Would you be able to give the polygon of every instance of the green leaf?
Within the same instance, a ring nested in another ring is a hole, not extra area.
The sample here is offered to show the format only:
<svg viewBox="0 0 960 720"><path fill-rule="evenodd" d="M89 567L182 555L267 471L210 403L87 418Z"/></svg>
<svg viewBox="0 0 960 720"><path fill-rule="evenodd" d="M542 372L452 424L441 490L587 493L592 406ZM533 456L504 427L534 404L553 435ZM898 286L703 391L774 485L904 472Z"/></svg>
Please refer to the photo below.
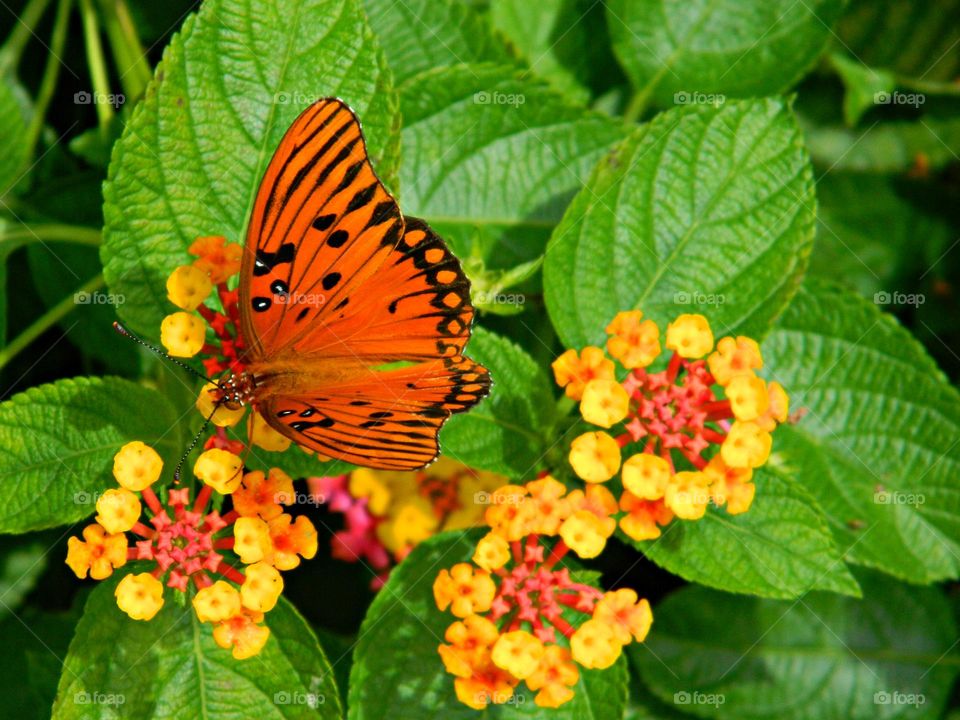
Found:
<svg viewBox="0 0 960 720"><path fill-rule="evenodd" d="M163 396L155 391L119 378L90 378L78 377L32 388L0 404L0 533L22 532L76 522L92 514L98 494L115 483L112 474L113 457L125 442L140 440L156 448L170 470L184 447L177 424L178 415Z"/></svg>
<svg viewBox="0 0 960 720"><path fill-rule="evenodd" d="M818 203L817 232L808 275L830 280L843 284L870 298L878 291L907 287L910 274L921 260L916 250L918 237L929 247L945 241L944 250L953 240L952 229L944 220L928 213L901 193L891 178L872 174L832 172L818 179L816 188ZM938 250L931 262L944 251Z"/></svg>
<svg viewBox="0 0 960 720"><path fill-rule="evenodd" d="M630 646L630 657L656 695L683 711L700 717L761 720L836 720L886 718L938 718L960 665L960 659L950 646L957 632L948 605L938 589L909 587L875 575L865 575L859 579L865 591L862 602L826 593L813 593L795 602L749 599L691 586L674 593L654 610L655 623L645 645Z"/></svg>
<svg viewBox="0 0 960 720"><path fill-rule="evenodd" d="M849 10L837 26L838 45L849 51L859 62L873 67L887 69L903 79L913 79L927 85L937 83L952 84L960 70L960 0L852 0Z"/></svg>
<svg viewBox="0 0 960 720"><path fill-rule="evenodd" d="M21 233L15 233L15 224L0 216L0 346L5 346L7 339L8 315L8 298L7 279L8 275L7 266L11 254L30 242L31 238ZM14 237L1 237L10 234Z"/></svg>
<svg viewBox="0 0 960 720"><path fill-rule="evenodd" d="M558 334L569 348L602 341L606 325L618 311L638 308L662 324L685 312L706 312L717 335L735 332L761 336L789 301L803 273L814 230L815 203L812 173L794 117L786 103L776 98L730 103L718 109L699 106L667 111L639 128L596 168L586 186L574 199L548 245L544 268L544 288L547 307Z"/></svg>
<svg viewBox="0 0 960 720"><path fill-rule="evenodd" d="M50 539L56 544L57 538L47 538L35 535L27 537L0 537L0 618L14 613L34 587L47 566Z"/></svg>
<svg viewBox="0 0 960 720"><path fill-rule="evenodd" d="M457 0L405 0L399 3L392 0L363 0L371 26L377 35L398 88L420 74L436 68L466 63L493 62L508 63L512 61L503 44L493 37L489 21L474 8Z"/></svg>
<svg viewBox="0 0 960 720"><path fill-rule="evenodd" d="M749 511L736 516L711 507L702 520L694 522L674 520L657 540L638 543L621 534L624 539L638 547L652 560L669 571L691 581L723 590L775 598L795 598L815 588L858 596L859 589L836 546L821 512L813 498L796 483L775 471L765 468L755 471L756 497Z"/></svg>
<svg viewBox="0 0 960 720"><path fill-rule="evenodd" d="M658 699L641 680L635 667L636 663L631 662L629 676L629 704L623 720L681 720L687 716L675 710L673 705L669 705Z"/></svg>
<svg viewBox="0 0 960 720"><path fill-rule="evenodd" d="M774 94L793 86L814 63L830 36L832 24L840 17L845 3L841 0L813 0L797 3L790 0L724 0L689 2L681 0L610 0L606 5L614 51L641 96L653 98L660 106L697 101L695 93L743 97Z"/></svg>
<svg viewBox="0 0 960 720"><path fill-rule="evenodd" d="M872 69L858 61L852 59L841 53L837 52L830 55L830 60L844 84L845 90L843 105L844 120L848 126L853 127L858 123L863 114L873 108L896 88L896 78L889 73Z"/></svg>
<svg viewBox="0 0 960 720"><path fill-rule="evenodd" d="M531 280L541 268L543 261L543 255L507 269L487 270L482 254L476 253L463 261L463 268L471 283L471 301L475 309L481 313L487 313L504 316L510 316L523 313L527 297L515 287Z"/></svg>
<svg viewBox="0 0 960 720"><path fill-rule="evenodd" d="M193 607L174 602L168 597L162 610L149 622L131 620L117 607L113 592L118 581L116 577L99 584L90 596L67 655L52 717L56 720L83 718L128 717L149 720L186 717L216 720L262 718L341 718L342 710L332 670L308 624L284 598L265 618L272 635L258 656L240 662L214 643L211 625L198 622Z"/></svg>
<svg viewBox="0 0 960 720"><path fill-rule="evenodd" d="M590 98L592 86L607 88L618 76L616 60L612 56L603 5L592 0L492 0L490 8L491 21L498 32L507 38L517 53L533 71L575 102L584 103Z"/></svg>
<svg viewBox="0 0 960 720"><path fill-rule="evenodd" d="M0 136L3 140L0 144L0 199L17 182L24 168L27 148L27 119L24 113L23 105L18 97L17 91L8 77L0 77Z"/></svg>
<svg viewBox="0 0 960 720"><path fill-rule="evenodd" d="M49 720L62 667L62 660L66 655L68 646L76 621L72 614L56 614L43 612L27 607L15 616L6 617L0 624L0 629L6 644L6 651L0 655L0 688L4 701L4 706L19 720Z"/></svg>
<svg viewBox="0 0 960 720"><path fill-rule="evenodd" d="M266 471L274 467L279 467L294 479L318 476L329 476L343 474L352 470L355 466L340 460L322 461L305 451L294 442L285 452L269 452L256 446L252 448L245 464L248 468ZM247 436L245 432L239 432L234 435L244 441Z"/></svg>
<svg viewBox="0 0 960 720"><path fill-rule="evenodd" d="M469 560L480 534L444 533L418 545L394 571L371 605L358 636L351 675L348 717L352 720L378 719L387 717L450 720L484 718L548 717L552 720L601 720L622 718L627 698L626 664L622 659L608 671L583 670L572 701L555 710L545 711L535 707L530 691L521 691L512 704L492 705L481 714L460 703L455 697L452 676L446 673L437 651L447 627L456 619L436 609L431 585L440 569Z"/></svg>
<svg viewBox="0 0 960 720"><path fill-rule="evenodd" d="M94 293L75 293L86 280L97 276L101 267L97 249L64 243L50 244L33 243L27 249L27 255L36 291L49 309L72 294L76 306L59 324L69 339L86 353L103 363L109 372L125 375L136 375L140 365L138 346L115 331L112 326L119 306L123 304L124 297L108 293L102 289Z"/></svg>
<svg viewBox="0 0 960 720"><path fill-rule="evenodd" d="M190 18L167 48L145 98L137 108L115 148L104 193L105 234L102 255L105 277L112 292L127 298L119 313L136 331L156 338L162 317L171 310L164 293L165 279L175 266L188 260L185 248L199 235L223 235L232 241L242 241L256 188L272 155L288 126L305 107L318 98L335 95L348 102L362 120L374 167L389 182L395 174L397 109L388 71L357 0L292 0L279 7L267 0L209 0Z"/></svg>
<svg viewBox="0 0 960 720"><path fill-rule="evenodd" d="M488 268L510 267L538 256L573 193L582 186L595 162L625 133L619 121L569 106L562 97L541 83L524 79L514 68L485 65L462 65L423 73L404 86L401 99L404 120L402 180L404 213L426 218L459 256L467 257L475 241L479 243Z"/></svg>
<svg viewBox="0 0 960 720"><path fill-rule="evenodd" d="M803 416L798 422L781 426L775 434L774 449L778 463L793 474L821 505L847 560L877 568L909 581L924 583L960 576L960 498L955 481L960 473L960 398L919 344L893 318L848 291L811 280L804 287L762 347L768 376L783 384L791 398L791 410Z"/></svg>
<svg viewBox="0 0 960 720"><path fill-rule="evenodd" d="M352 636L343 635L317 626L312 627L324 651L333 660L331 664L342 705L346 705L349 686L349 676L352 663L352 652L356 639Z"/></svg>
<svg viewBox="0 0 960 720"><path fill-rule="evenodd" d="M960 119L952 117L924 117L914 121L906 120L869 124L862 128L852 129L838 123L819 123L799 112L798 118L810 153L815 164L836 172L847 171L857 172L898 173L908 171L922 158L924 165L934 169L954 162L957 156L953 148L960 147Z"/></svg>
<svg viewBox="0 0 960 720"><path fill-rule="evenodd" d="M543 371L525 351L510 341L480 327L475 327L472 338L467 347L467 354L490 370L493 383L489 396L468 413L453 416L445 424L440 436L443 453L472 467L499 473L515 479L530 477L539 466L547 449L548 435L555 420L555 405L551 383Z"/></svg>

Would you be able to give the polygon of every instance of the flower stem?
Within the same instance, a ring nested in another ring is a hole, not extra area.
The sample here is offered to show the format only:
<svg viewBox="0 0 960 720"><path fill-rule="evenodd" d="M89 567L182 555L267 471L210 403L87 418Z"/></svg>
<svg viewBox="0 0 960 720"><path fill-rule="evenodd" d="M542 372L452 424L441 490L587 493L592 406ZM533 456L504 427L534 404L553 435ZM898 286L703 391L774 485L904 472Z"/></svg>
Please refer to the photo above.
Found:
<svg viewBox="0 0 960 720"><path fill-rule="evenodd" d="M116 63L120 81L127 100L133 100L141 97L152 76L151 70L146 58L146 53L141 43L129 10L126 0L99 0L108 39Z"/></svg>
<svg viewBox="0 0 960 720"><path fill-rule="evenodd" d="M33 157L36 146L44 124L47 109L52 98L56 86L67 34L69 15L72 0L59 0L56 13L50 44L50 52L34 105L33 116L27 132L26 141L27 150L24 155L26 162L31 162ZM0 187L0 194L7 189Z"/></svg>
<svg viewBox="0 0 960 720"><path fill-rule="evenodd" d="M159 500L150 486L141 491L141 496L155 516L164 510L163 509Z"/></svg>
<svg viewBox="0 0 960 720"><path fill-rule="evenodd" d="M196 501L192 511L195 513L201 513L206 507L212 493L212 487L205 484L197 495Z"/></svg>
<svg viewBox="0 0 960 720"><path fill-rule="evenodd" d="M153 530L142 523L137 521L131 529L134 533L138 534L143 537L148 539L152 538L155 534Z"/></svg>
<svg viewBox="0 0 960 720"><path fill-rule="evenodd" d="M18 65L25 46L34 32L36 26L51 0L30 0L20 12L17 21L0 50L0 75L5 75L13 70Z"/></svg>
<svg viewBox="0 0 960 720"><path fill-rule="evenodd" d="M0 351L0 369L6 366L16 355L27 347L35 340L71 312L77 305L74 294L70 294L38 318ZM101 288L104 283L102 273L88 281L77 290L77 294L82 293L91 293Z"/></svg>
<svg viewBox="0 0 960 720"><path fill-rule="evenodd" d="M569 549L565 542L561 539L554 545L549 556L543 566L548 569L552 569L554 565L566 555Z"/></svg>
<svg viewBox="0 0 960 720"><path fill-rule="evenodd" d="M96 12L91 0L80 0L83 23L86 53L90 71L95 106L102 136L106 134L107 128L114 115L113 106L105 99L111 93L107 74L105 57L101 41Z"/></svg>
<svg viewBox="0 0 960 720"><path fill-rule="evenodd" d="M646 109L650 95L650 87L649 86L634 94L626 108L623 116L625 121L629 123L636 123L642 116Z"/></svg>
<svg viewBox="0 0 960 720"><path fill-rule="evenodd" d="M246 577L242 573L224 562L221 562L217 568L216 572L226 578L240 585L242 585Z"/></svg>
<svg viewBox="0 0 960 720"><path fill-rule="evenodd" d="M31 224L23 223L18 228L0 232L0 243L17 242L21 241L30 242L69 242L82 245L99 246L102 240L101 232L95 228L65 224L51 223Z"/></svg>

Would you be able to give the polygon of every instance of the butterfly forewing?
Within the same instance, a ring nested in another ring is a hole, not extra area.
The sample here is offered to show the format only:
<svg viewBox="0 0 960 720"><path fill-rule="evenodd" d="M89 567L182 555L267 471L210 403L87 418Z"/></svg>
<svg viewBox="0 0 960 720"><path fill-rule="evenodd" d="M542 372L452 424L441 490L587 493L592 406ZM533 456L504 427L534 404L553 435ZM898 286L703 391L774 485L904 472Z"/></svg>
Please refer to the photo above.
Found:
<svg viewBox="0 0 960 720"><path fill-rule="evenodd" d="M270 425L306 448L359 465L400 470L420 468L437 457L439 429L450 414L468 409L488 393L490 380L487 370L463 355L474 313L469 297L469 283L457 260L424 221L403 216L370 167L359 124L350 109L338 100L322 100L304 111L287 132L261 183L249 229L240 292L242 327L257 385L254 403Z"/></svg>
<svg viewBox="0 0 960 720"><path fill-rule="evenodd" d="M369 161L359 123L350 109L338 99L327 99L316 102L298 117L283 138L261 182L248 229L240 292L243 333L253 359L262 359L289 351L296 341L322 327L338 305L375 272L400 239L404 227L398 206L374 173Z"/></svg>

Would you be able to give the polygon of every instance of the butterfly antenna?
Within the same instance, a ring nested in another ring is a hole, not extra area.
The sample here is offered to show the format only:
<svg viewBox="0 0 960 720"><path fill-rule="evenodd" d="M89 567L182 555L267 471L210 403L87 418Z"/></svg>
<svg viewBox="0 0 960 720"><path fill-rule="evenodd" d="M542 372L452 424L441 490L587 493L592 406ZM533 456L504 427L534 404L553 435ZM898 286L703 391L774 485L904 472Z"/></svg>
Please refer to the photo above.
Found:
<svg viewBox="0 0 960 720"><path fill-rule="evenodd" d="M192 441L183 454L179 461L174 473L174 483L179 485L181 471L183 464L189 455L197 445L199 441L209 426L215 413L220 408L220 403L216 403L213 410L204 422L204 423Z"/></svg>
<svg viewBox="0 0 960 720"><path fill-rule="evenodd" d="M186 370L195 376L215 385L220 388L220 383L216 380L210 378L189 365L171 356L163 350L141 338L118 322L114 321L113 325L114 329L120 334L136 342L160 357L173 363Z"/></svg>

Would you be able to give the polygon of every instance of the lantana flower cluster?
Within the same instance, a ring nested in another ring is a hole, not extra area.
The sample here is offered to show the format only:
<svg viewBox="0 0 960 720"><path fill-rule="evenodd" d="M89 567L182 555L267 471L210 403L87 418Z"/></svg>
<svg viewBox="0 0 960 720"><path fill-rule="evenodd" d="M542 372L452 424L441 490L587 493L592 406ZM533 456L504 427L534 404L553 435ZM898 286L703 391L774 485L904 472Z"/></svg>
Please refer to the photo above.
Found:
<svg viewBox="0 0 960 720"><path fill-rule="evenodd" d="M478 544L471 563L460 563L439 573L432 588L438 608L460 618L447 628L439 653L448 672L453 675L457 699L474 709L510 701L521 681L535 694L536 705L555 708L573 699L581 668L608 668L617 660L626 644L644 641L653 620L649 603L629 588L606 592L577 579L560 562L571 551L583 559L596 556L616 527L617 500L605 486L596 484L567 492L566 486L549 475L523 485L506 485L493 493L484 517L491 530Z"/></svg>
<svg viewBox="0 0 960 720"><path fill-rule="evenodd" d="M82 539L70 537L66 562L79 578L105 579L128 562L139 561L153 568L123 577L114 590L118 607L134 620L149 621L164 607L166 590L192 594L192 605L200 622L211 623L214 640L239 660L259 654L270 635L269 628L263 624L264 614L274 608L284 587L281 572L297 567L302 558L313 558L317 548L317 532L307 517L295 518L283 510L295 500L292 479L279 469L244 473L241 457L227 450L212 447L201 454L193 467L194 474L203 484L193 500L189 488L169 487L159 494L152 489L163 473L163 462L156 451L140 441L125 444L114 457L113 474L119 486L104 492L97 500L95 522L82 530ZM233 509L222 515L210 506L215 493L231 497Z"/></svg>
<svg viewBox="0 0 960 720"><path fill-rule="evenodd" d="M708 320L700 314L682 314L667 326L664 343L669 353L662 353L660 328L638 310L619 313L607 327L606 350L589 345L580 352L568 350L552 363L556 381L578 405L583 421L598 428L583 433L570 445L569 462L577 476L593 487L601 487L618 474L622 488L618 501L621 529L635 540L655 539L674 518L691 521L702 518L710 502L732 514L747 512L754 498L753 470L769 460L774 429L788 418L788 396L779 382L767 382L756 374L764 365L758 343L747 336L723 337L716 344ZM618 361L627 374L618 373L614 360Z"/></svg>
<svg viewBox="0 0 960 720"><path fill-rule="evenodd" d="M175 357L190 358L202 352L206 357L202 360L207 373L211 378L228 370L240 370L240 356L243 346L239 326L238 289L229 289L228 279L240 271L243 248L239 244L227 243L223 236L200 237L189 246L188 252L197 257L193 264L176 267L167 280L168 299L181 310L165 316L161 326L161 342L169 354ZM215 288L223 311L212 310L205 303ZM207 343L207 326L213 330L217 343Z"/></svg>
<svg viewBox="0 0 960 720"><path fill-rule="evenodd" d="M241 373L245 367L242 359L243 339L240 330L240 318L237 289L230 289L231 278L240 271L243 250L240 245L229 243L221 236L198 237L187 250L196 257L192 264L176 267L166 282L168 300L181 309L165 317L161 324L161 343L171 357L188 358L199 356L208 376L214 379L226 372ZM218 402L220 392L216 383L207 383L202 387L195 404L204 419L209 418L218 431L206 441L205 448L229 449L240 454L245 446L241 441L229 440L224 429L239 424L246 414L246 406L232 408ZM270 427L258 412L252 412L248 429L251 443L269 451L282 452L291 447L292 441ZM207 302L214 290L222 310L211 309ZM301 447L302 451L324 462L331 458ZM208 328L214 337L208 342Z"/></svg>
<svg viewBox="0 0 960 720"><path fill-rule="evenodd" d="M382 586L391 567L402 560L416 545L439 532L474 527L482 523L486 497L507 481L501 475L472 469L448 457L442 457L427 468L413 472L396 472L359 468L345 475L307 478L307 485L314 497L323 501L330 510L343 515L345 527L334 534L331 541L333 557L348 562L365 562L378 573L371 584L376 589Z"/></svg>
<svg viewBox="0 0 960 720"><path fill-rule="evenodd" d="M171 357L192 358L199 355L207 375L213 379L228 371L239 374L245 368L242 359L243 339L239 329L238 289L230 289L230 279L240 271L243 250L240 245L229 243L221 236L200 237L189 246L188 252L196 257L193 263L176 267L167 279L166 286L169 301L180 309L164 318L161 324L161 343ZM246 413L246 407L232 408L217 403L219 392L216 384L208 383L201 389L196 404L197 409L217 427L231 427L239 423ZM270 428L258 414L253 413L250 430L257 444L267 450L282 451L288 448L291 441ZM220 433L220 439L211 438L206 447L225 447L225 433ZM211 309L207 302L214 290L222 310ZM214 337L208 342L208 329Z"/></svg>

